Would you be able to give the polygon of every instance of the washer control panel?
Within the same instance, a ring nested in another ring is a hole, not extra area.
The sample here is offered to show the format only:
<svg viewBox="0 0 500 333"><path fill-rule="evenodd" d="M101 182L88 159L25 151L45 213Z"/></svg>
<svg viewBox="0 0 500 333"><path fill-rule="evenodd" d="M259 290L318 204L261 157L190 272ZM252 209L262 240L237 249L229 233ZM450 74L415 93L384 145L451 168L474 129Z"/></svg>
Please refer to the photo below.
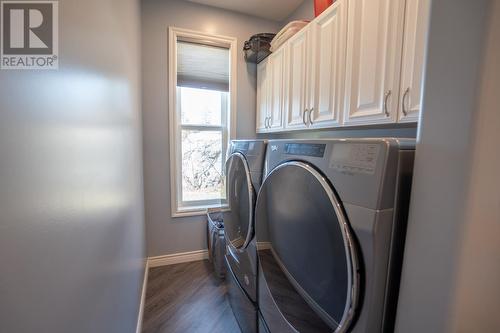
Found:
<svg viewBox="0 0 500 333"><path fill-rule="evenodd" d="M363 174L374 174L376 169L378 159L380 151L380 144L349 143L337 143L333 145L333 150L330 158L329 167L339 172Z"/></svg>
<svg viewBox="0 0 500 333"><path fill-rule="evenodd" d="M315 144L293 143L286 143L284 149L284 153L290 155L296 155L305 156L318 157L322 158L325 154L326 144Z"/></svg>

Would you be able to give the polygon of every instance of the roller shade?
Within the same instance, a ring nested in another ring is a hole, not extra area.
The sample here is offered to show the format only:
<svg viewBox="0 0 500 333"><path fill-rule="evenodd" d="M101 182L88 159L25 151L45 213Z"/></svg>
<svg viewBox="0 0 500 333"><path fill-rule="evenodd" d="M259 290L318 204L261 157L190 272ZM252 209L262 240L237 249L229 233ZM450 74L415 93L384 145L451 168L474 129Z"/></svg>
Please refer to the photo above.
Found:
<svg viewBox="0 0 500 333"><path fill-rule="evenodd" d="M221 47L200 44L182 41L177 41L177 86L215 90L222 91L229 91L229 49Z"/></svg>

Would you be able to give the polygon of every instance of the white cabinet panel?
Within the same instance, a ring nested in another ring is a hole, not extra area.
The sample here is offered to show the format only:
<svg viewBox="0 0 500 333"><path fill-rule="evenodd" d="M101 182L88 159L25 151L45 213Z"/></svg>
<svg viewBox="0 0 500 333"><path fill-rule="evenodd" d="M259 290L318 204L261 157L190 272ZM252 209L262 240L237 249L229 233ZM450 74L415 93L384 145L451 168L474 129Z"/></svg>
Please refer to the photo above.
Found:
<svg viewBox="0 0 500 333"><path fill-rule="evenodd" d="M402 33L404 14L404 1L398 0L355 0L349 2L348 27L348 34L345 100L345 123L349 125L358 124L386 123L395 122L397 118L399 87L399 76L401 60Z"/></svg>
<svg viewBox="0 0 500 333"><path fill-rule="evenodd" d="M310 50L308 103L310 126L315 127L334 127L340 125L343 106L346 49L347 27L347 11L348 1L344 0L338 0L326 11L310 24L311 34L311 45Z"/></svg>
<svg viewBox="0 0 500 333"><path fill-rule="evenodd" d="M268 75L267 71L267 67L269 58L263 61L257 65L257 100L256 107L257 105L256 116L256 128L257 132L263 132L267 130L267 126L269 110L270 99L269 88L270 88Z"/></svg>
<svg viewBox="0 0 500 333"><path fill-rule="evenodd" d="M266 132L347 126L386 124L400 122L416 122L420 111L423 69L430 0L337 0L333 5L286 42L266 60L258 66L257 109L257 132Z"/></svg>
<svg viewBox="0 0 500 333"><path fill-rule="evenodd" d="M420 111L422 86L423 80L423 68L430 7L430 0L406 0L405 19L403 47L401 80L400 89L400 95L401 97L398 109L399 122L417 122Z"/></svg>
<svg viewBox="0 0 500 333"><path fill-rule="evenodd" d="M286 129L298 129L305 128L306 124L304 118L304 114L306 107L306 84L307 74L306 70L308 58L308 29L305 28L300 31L287 42L288 56L288 85L286 99L287 103L286 114Z"/></svg>
<svg viewBox="0 0 500 333"><path fill-rule="evenodd" d="M286 58L286 48L282 47L273 53L270 57L270 63L271 85L270 89L271 99L271 108L268 114L269 119L268 122L268 127L270 130L274 130L283 128L283 117L285 106L285 90L287 81Z"/></svg>

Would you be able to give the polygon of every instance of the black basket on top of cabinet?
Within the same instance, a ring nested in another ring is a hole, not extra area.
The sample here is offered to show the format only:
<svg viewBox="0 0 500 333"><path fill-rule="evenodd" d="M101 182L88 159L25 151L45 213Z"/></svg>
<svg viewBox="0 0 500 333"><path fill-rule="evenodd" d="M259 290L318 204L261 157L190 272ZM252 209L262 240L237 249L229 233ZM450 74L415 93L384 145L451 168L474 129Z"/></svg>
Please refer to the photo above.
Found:
<svg viewBox="0 0 500 333"><path fill-rule="evenodd" d="M253 35L248 41L245 41L243 49L245 56L245 61L253 63L259 63L267 57L271 53L270 49L272 40L276 34L272 33L261 33Z"/></svg>

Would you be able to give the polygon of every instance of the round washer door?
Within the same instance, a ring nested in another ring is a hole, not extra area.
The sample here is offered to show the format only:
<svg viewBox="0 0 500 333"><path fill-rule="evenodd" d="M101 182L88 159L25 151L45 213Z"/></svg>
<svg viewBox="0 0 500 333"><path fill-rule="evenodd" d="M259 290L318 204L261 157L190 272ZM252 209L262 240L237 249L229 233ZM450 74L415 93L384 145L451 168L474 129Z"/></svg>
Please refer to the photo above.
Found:
<svg viewBox="0 0 500 333"><path fill-rule="evenodd" d="M244 248L248 245L253 235L253 212L255 200L255 193L252 184L248 164L244 156L240 153L233 153L226 162L227 178L227 185L226 189L229 207L229 211L224 214L224 226L226 238L233 247L237 249Z"/></svg>
<svg viewBox="0 0 500 333"><path fill-rule="evenodd" d="M281 164L272 171L262 184L256 204L256 232L260 271L259 281L266 281L259 286L259 299L269 304L261 304L260 308L271 329L278 312L280 319L290 327L290 332L343 332L347 330L353 319L357 303L359 286L357 253L352 233L340 203L333 188L323 175L307 163L292 161ZM283 327L283 323L276 323L276 327Z"/></svg>

